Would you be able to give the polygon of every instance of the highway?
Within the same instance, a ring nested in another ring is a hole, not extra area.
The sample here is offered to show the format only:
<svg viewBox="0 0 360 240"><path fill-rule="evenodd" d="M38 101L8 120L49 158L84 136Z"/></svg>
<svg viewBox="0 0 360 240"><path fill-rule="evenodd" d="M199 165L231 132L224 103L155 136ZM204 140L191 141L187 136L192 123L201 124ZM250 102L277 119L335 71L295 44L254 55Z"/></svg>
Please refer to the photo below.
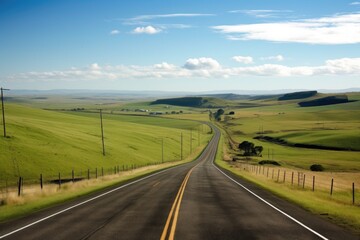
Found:
<svg viewBox="0 0 360 240"><path fill-rule="evenodd" d="M0 239L145 239L290 239L358 239L360 238L318 216L314 215L251 184L217 167L213 164L220 135L219 131L215 128L215 135L200 157L193 162L158 172L140 179L133 181L47 209L19 219L0 224Z"/></svg>

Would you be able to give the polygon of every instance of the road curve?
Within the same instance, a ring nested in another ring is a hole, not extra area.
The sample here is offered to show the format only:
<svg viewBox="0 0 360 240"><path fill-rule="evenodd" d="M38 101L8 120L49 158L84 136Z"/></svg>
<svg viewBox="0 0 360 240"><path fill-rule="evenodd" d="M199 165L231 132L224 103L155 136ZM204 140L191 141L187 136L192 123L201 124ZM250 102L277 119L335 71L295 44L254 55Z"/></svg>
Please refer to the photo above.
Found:
<svg viewBox="0 0 360 240"><path fill-rule="evenodd" d="M214 127L215 135L199 158L193 162L150 175L144 178L121 185L42 211L20 219L0 224L0 239L134 239L273 239L360 239L347 231L316 216L267 192L216 167L213 163L215 157L220 134L218 130Z"/></svg>

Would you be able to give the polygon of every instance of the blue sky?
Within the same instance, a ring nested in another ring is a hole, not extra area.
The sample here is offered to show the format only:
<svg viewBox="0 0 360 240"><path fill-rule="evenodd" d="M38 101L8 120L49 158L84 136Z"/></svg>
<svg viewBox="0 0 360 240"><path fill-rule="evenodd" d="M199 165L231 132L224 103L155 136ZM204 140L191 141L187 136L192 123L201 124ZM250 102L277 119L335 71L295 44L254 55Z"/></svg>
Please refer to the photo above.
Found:
<svg viewBox="0 0 360 240"><path fill-rule="evenodd" d="M213 0L201 1L176 0L168 1L152 1L64 0L60 1L42 0L23 1L9 0L1 0L0 5L0 84L5 87L16 89L103 89L136 90L193 91L220 90L322 89L342 89L360 86L360 1L312 1L280 0L256 1Z"/></svg>

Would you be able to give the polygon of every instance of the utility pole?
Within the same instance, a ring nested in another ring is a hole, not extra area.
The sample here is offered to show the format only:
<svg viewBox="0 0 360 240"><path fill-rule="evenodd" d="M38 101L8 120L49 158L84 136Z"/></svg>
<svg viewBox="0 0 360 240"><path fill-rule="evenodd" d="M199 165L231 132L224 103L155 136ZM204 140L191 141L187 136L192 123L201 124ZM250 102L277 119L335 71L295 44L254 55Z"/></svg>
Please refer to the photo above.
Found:
<svg viewBox="0 0 360 240"><path fill-rule="evenodd" d="M162 137L162 163L164 163L164 140Z"/></svg>
<svg viewBox="0 0 360 240"><path fill-rule="evenodd" d="M192 152L192 129L190 129L190 155Z"/></svg>
<svg viewBox="0 0 360 240"><path fill-rule="evenodd" d="M183 135L181 131L181 152L180 157L181 155L181 161L183 158Z"/></svg>
<svg viewBox="0 0 360 240"><path fill-rule="evenodd" d="M200 146L200 128L198 128L198 146Z"/></svg>
<svg viewBox="0 0 360 240"><path fill-rule="evenodd" d="M5 116L4 101L4 96L3 91L6 90L11 90L9 89L5 89L1 87L0 90L1 88L1 94L2 110L3 126L3 136L6 137L6 131Z"/></svg>
<svg viewBox="0 0 360 240"><path fill-rule="evenodd" d="M103 128L102 113L102 109L100 109L100 115L101 129L102 138L102 142L103 156L105 156L105 150L104 137Z"/></svg>

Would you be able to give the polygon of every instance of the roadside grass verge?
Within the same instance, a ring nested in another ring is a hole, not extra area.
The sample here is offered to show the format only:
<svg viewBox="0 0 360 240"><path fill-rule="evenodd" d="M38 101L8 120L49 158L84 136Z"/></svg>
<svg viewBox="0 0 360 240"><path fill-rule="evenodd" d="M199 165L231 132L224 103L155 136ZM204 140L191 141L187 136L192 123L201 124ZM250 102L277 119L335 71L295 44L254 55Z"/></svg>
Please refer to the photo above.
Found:
<svg viewBox="0 0 360 240"><path fill-rule="evenodd" d="M304 189L300 186L290 184L283 184L282 182L283 176L279 177L281 182L277 182L277 175L275 180L263 174L255 174L257 173L244 169L240 164L236 164L229 160L229 159L226 135L222 129L222 137L218 149L216 160L216 164L222 168L230 171L238 176L251 182L289 201L294 203L315 214L326 218L337 224L349 229L357 234L360 234L360 209L359 204L352 206L351 193L348 189L334 193L333 197L329 196L329 190L319 189L313 192L309 185ZM288 172L294 171L294 169L288 169ZM346 179L342 181L349 182ZM360 203L358 199L356 203ZM253 167L258 166L256 165L252 165ZM356 195L359 197L359 193Z"/></svg>

